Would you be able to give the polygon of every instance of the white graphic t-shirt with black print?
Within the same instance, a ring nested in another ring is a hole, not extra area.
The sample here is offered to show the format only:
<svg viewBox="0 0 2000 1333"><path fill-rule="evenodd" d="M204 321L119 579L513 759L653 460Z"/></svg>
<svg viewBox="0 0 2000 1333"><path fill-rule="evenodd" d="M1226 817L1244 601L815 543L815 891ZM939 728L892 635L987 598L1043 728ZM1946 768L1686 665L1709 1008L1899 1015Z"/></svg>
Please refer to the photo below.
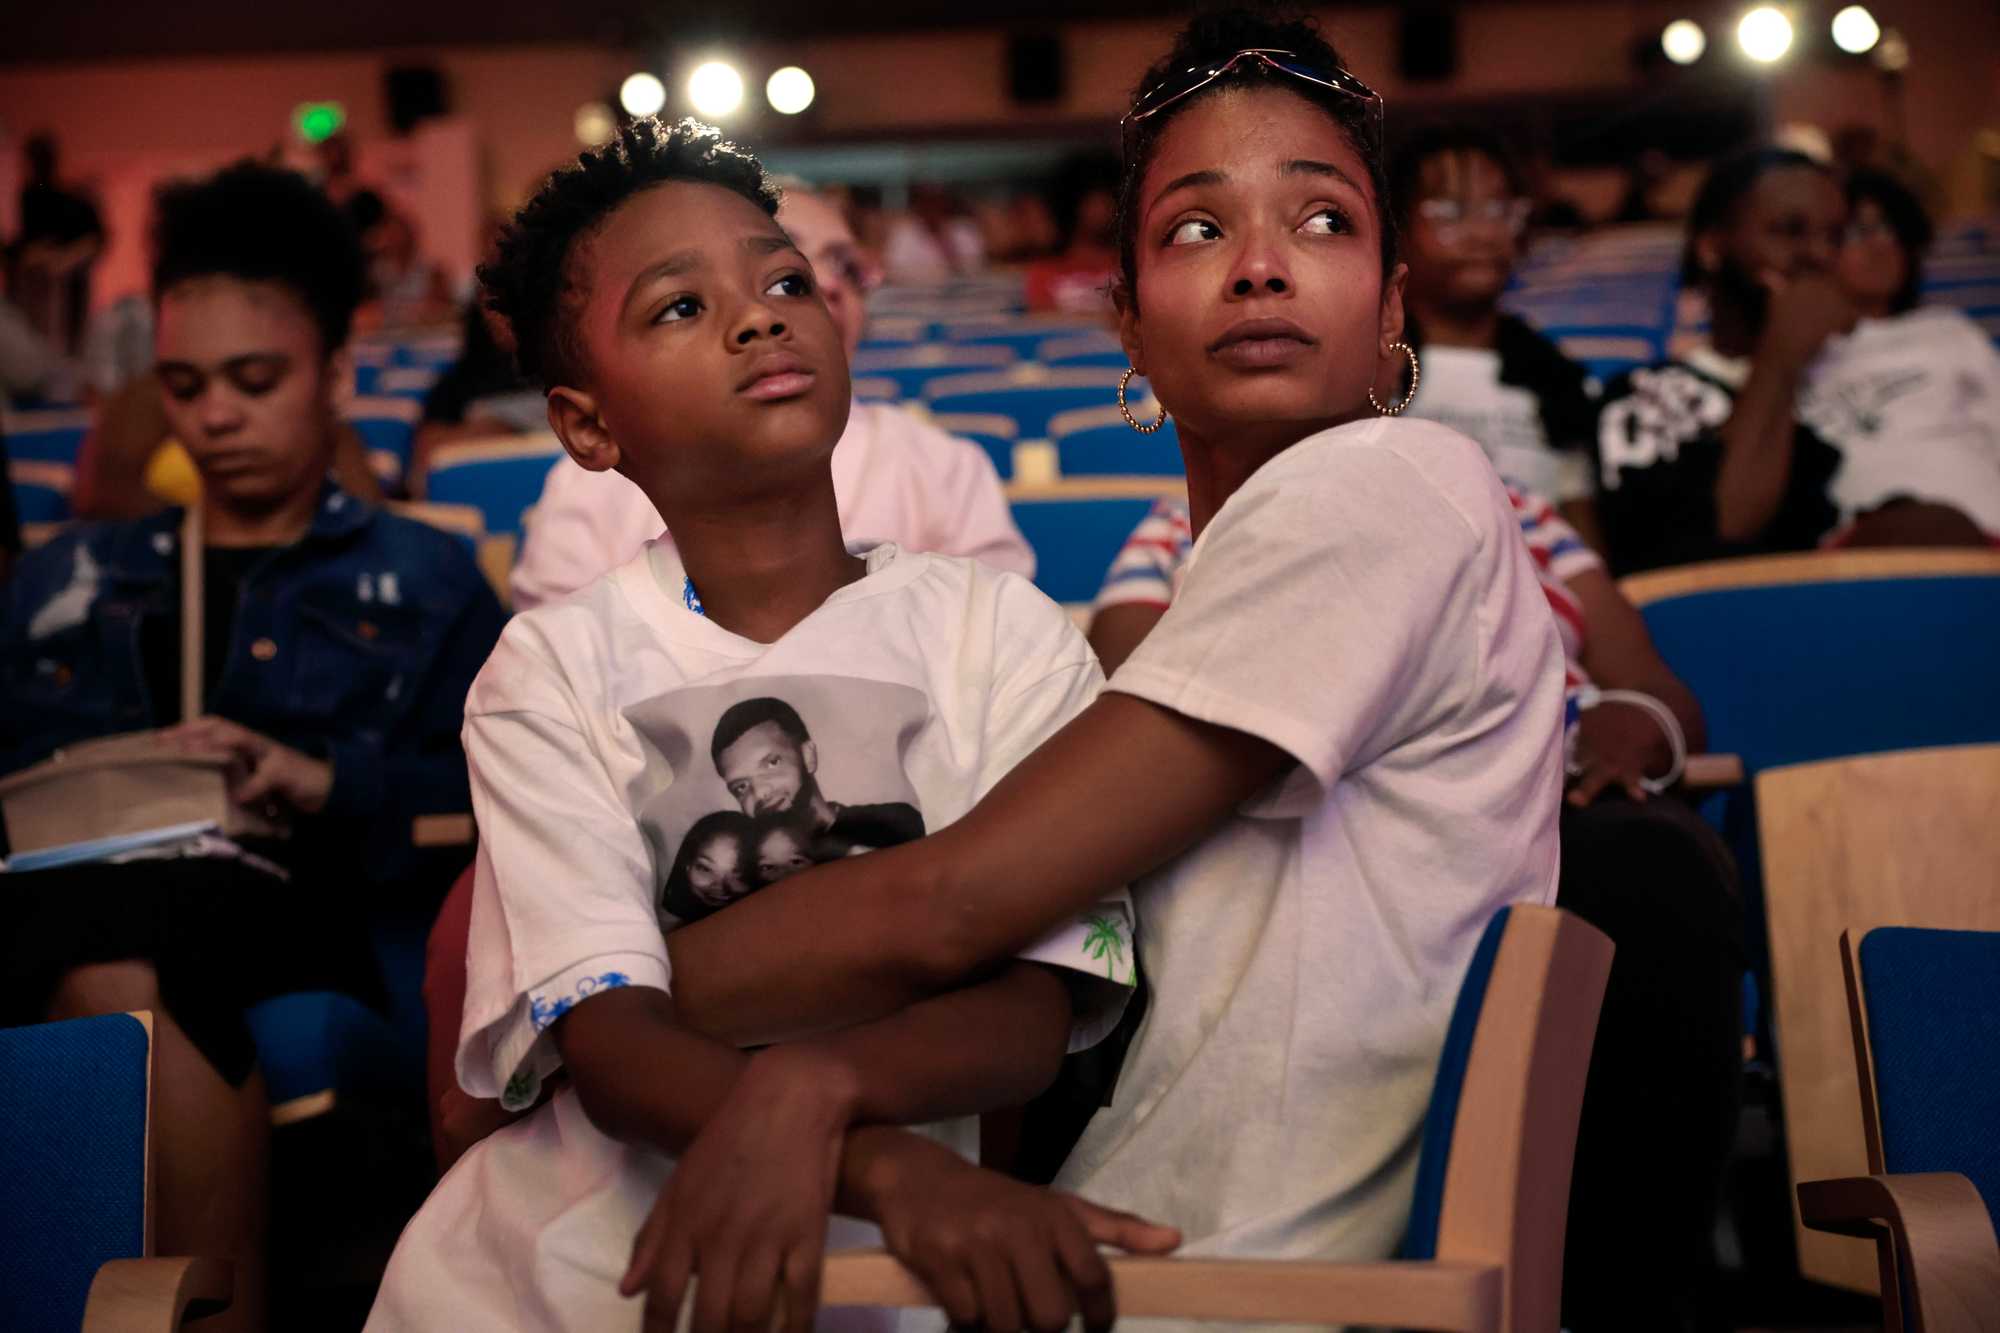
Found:
<svg viewBox="0 0 2000 1333"><path fill-rule="evenodd" d="M968 560L867 548L868 571L769 646L734 635L686 605L684 572L667 544L660 543L586 589L512 620L467 698L465 740L480 831L457 1077L470 1094L527 1106L559 1063L548 1025L605 987L672 987L664 934L806 865L890 845L948 825L1095 696L1103 681L1092 653L1065 613L1024 579ZM529 1116L478 1144L453 1167L402 1236L368 1328L638 1329L642 1308L615 1293L637 1231L674 1164L670 1156L605 1137L566 1088ZM1130 899L1121 892L1056 931L1023 956L1102 982L1083 986L1071 1049L1093 1044L1112 1028L1136 977ZM969 1157L977 1153L976 1119L923 1127ZM828 1241L835 1248L880 1244L873 1227L836 1217ZM885 1328L895 1320L876 1311L827 1313L821 1327Z"/></svg>

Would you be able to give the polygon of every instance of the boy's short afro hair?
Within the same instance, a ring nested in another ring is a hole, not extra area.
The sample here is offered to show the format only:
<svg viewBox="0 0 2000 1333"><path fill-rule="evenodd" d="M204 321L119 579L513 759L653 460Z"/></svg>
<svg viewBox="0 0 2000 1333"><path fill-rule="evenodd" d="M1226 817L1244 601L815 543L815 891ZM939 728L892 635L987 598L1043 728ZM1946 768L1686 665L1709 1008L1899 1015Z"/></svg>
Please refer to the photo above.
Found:
<svg viewBox="0 0 2000 1333"><path fill-rule="evenodd" d="M314 316L325 353L332 353L347 342L354 312L364 295L364 264L357 238L342 211L310 181L290 170L245 160L202 179L170 183L157 191L152 235L153 251L152 290L155 301L178 283L211 276L275 283L292 291Z"/></svg>
<svg viewBox="0 0 2000 1333"><path fill-rule="evenodd" d="M581 294L569 264L577 243L632 197L656 185L677 181L711 184L734 191L774 216L781 196L753 153L724 139L719 129L688 118L670 126L649 117L626 125L610 143L582 154L576 163L552 173L502 234L495 258L478 269L485 305L507 321L522 373L545 390L558 384L580 382L584 368L574 323Z"/></svg>

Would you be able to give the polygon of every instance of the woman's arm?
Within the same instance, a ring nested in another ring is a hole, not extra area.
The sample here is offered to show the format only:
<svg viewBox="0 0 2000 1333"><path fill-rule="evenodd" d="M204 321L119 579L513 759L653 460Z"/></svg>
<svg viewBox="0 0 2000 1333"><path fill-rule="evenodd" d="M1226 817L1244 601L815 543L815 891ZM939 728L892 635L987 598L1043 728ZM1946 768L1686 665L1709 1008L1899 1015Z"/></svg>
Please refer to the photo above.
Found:
<svg viewBox="0 0 2000 1333"><path fill-rule="evenodd" d="M1128 695L1108 691L1013 770L964 819L919 842L804 871L668 937L681 1018L702 1032L744 1044L763 1044L881 1017L1020 951L1061 922L1186 848L1279 774L1289 759L1278 747L1248 734L1200 722Z"/></svg>
<svg viewBox="0 0 2000 1333"><path fill-rule="evenodd" d="M1115 672L1139 645L1165 613L1166 606L1151 603L1129 602L1105 606L1094 614L1089 625L1088 640L1099 661L1104 674L1108 677Z"/></svg>

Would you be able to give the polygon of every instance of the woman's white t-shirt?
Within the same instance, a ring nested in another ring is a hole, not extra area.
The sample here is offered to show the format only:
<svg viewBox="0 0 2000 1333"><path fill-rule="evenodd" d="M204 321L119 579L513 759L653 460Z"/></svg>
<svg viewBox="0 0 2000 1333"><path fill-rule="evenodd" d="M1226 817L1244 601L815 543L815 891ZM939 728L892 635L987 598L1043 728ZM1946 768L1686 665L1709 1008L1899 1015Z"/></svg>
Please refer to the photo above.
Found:
<svg viewBox="0 0 2000 1333"><path fill-rule="evenodd" d="M1135 888L1145 966L1155 994L1108 1108L1097 1114L1057 1180L1064 1189L1182 1227L1186 1254L1366 1260L1390 1256L1406 1225L1422 1121L1455 994L1484 925L1504 904L1552 902L1558 873L1557 813L1562 781L1564 657L1556 626L1503 486L1475 442L1433 422L1375 419L1313 435L1264 466L1218 511L1195 546L1183 588L1108 687L1272 742L1298 761L1279 784Z"/></svg>
<svg viewBox="0 0 2000 1333"><path fill-rule="evenodd" d="M867 550L868 571L769 646L734 635L683 604L684 573L665 542L578 593L514 618L469 693L464 731L479 830L458 1080L472 1095L528 1105L559 1060L547 1028L573 1005L610 986L671 987L665 933L679 925L672 888L703 827L739 828L745 840L722 857L749 893L771 828L805 828L816 861L905 840L953 823L1029 752L1088 704L1102 684L1096 661L1065 613L1024 579L963 559L902 552L887 543ZM530 1116L477 1144L447 1174L398 1242L369 1329L638 1329L642 1308L614 1291L638 1228L673 1166L671 1157L603 1136L566 1088ZM1049 936L1024 956L1100 979L1078 1012L1073 1049L1094 1042L1113 1026L1135 976L1129 898L1120 892ZM968 1156L977 1151L977 1121L925 1127ZM872 1227L835 1218L830 1246L879 1244ZM885 1319L868 1311L835 1311L822 1326L879 1327Z"/></svg>

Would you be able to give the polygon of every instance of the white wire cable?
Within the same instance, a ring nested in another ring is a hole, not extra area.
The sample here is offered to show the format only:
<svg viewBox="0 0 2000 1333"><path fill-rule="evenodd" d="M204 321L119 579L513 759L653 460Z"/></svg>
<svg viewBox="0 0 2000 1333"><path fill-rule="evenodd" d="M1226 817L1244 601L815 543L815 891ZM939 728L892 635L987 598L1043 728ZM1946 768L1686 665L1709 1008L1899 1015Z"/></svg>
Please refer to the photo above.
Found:
<svg viewBox="0 0 2000 1333"><path fill-rule="evenodd" d="M1667 705L1655 697L1639 691L1619 689L1601 690L1592 685L1585 684L1578 688L1577 700L1580 711L1587 711L1605 702L1629 704L1645 711L1658 723L1668 739L1673 757L1669 771L1661 777L1641 777L1640 786L1649 793L1658 794L1672 787L1683 776L1688 755L1685 735L1678 719Z"/></svg>

